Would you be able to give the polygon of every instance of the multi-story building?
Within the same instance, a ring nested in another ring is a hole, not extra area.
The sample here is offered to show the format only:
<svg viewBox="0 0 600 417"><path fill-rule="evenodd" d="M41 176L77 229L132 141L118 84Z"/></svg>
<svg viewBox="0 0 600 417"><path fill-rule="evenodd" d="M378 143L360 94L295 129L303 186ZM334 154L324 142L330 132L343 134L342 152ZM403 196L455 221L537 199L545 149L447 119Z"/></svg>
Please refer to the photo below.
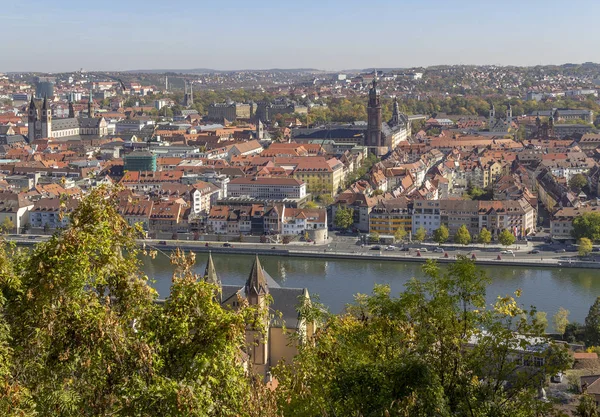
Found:
<svg viewBox="0 0 600 417"><path fill-rule="evenodd" d="M228 197L248 197L258 199L273 200L296 199L303 199L307 195L305 183L296 179L290 178L277 178L256 177L252 178L237 178L229 182L228 187Z"/></svg>
<svg viewBox="0 0 600 417"><path fill-rule="evenodd" d="M124 170L129 171L157 171L157 159L156 155L150 152L146 151L134 151L124 157Z"/></svg>
<svg viewBox="0 0 600 417"><path fill-rule="evenodd" d="M249 119L253 117L254 103L245 103L227 102L225 103L213 103L208 106L208 114L207 119L215 121L219 121L224 119L230 121L234 121L238 119Z"/></svg>
<svg viewBox="0 0 600 417"><path fill-rule="evenodd" d="M471 200L440 200L440 223L445 225L448 229L451 236L453 236L462 225L466 226L472 237L479 232L479 202Z"/></svg>
<svg viewBox="0 0 600 417"><path fill-rule="evenodd" d="M563 241L573 239L572 233L573 229L573 220L577 217L586 213L600 213L600 206L596 206L586 205L587 206L573 207L562 207L553 213L550 219L550 232L552 239Z"/></svg>
<svg viewBox="0 0 600 417"><path fill-rule="evenodd" d="M370 233L378 233L381 235L394 235L397 229L403 229L407 235L412 231L412 211L413 207L409 200L405 198L381 200L372 210L369 217L370 221L369 230Z"/></svg>
<svg viewBox="0 0 600 417"><path fill-rule="evenodd" d="M42 198L34 203L32 208L29 213L29 223L32 228L41 228L53 230L59 228L67 227L69 223L69 214L78 206L78 200L72 199L67 199L62 207L60 198Z"/></svg>
<svg viewBox="0 0 600 417"><path fill-rule="evenodd" d="M432 234L434 230L439 229L441 222L441 205L440 200L431 201L429 200L415 200L413 203L412 228L413 235L421 226L425 229L428 235Z"/></svg>
<svg viewBox="0 0 600 417"><path fill-rule="evenodd" d="M526 236L535 230L537 219L536 209L530 205L528 201L523 198L518 200L490 201L479 201L479 219L478 232L484 227L492 233L495 237L504 229L508 230L517 237L522 237Z"/></svg>

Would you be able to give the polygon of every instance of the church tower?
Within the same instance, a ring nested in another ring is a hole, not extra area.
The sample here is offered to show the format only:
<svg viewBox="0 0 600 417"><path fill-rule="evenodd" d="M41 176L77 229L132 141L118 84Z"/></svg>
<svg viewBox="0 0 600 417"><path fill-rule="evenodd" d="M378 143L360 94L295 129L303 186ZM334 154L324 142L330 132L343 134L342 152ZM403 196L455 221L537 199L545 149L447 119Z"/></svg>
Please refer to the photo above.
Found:
<svg viewBox="0 0 600 417"><path fill-rule="evenodd" d="M393 110L391 124L395 126L399 125L400 123L400 115L399 106L398 104L397 97L394 97L393 106Z"/></svg>
<svg viewBox="0 0 600 417"><path fill-rule="evenodd" d="M204 273L204 281L218 286L218 294L216 294L217 301L222 302L222 292L221 281L217 274L212 257L212 255L209 251L209 255L206 267Z"/></svg>
<svg viewBox="0 0 600 417"><path fill-rule="evenodd" d="M492 128L495 123L495 107L493 103L491 106L491 108L489 114L489 128L492 129Z"/></svg>
<svg viewBox="0 0 600 417"><path fill-rule="evenodd" d="M367 136L367 141L366 146L373 147L379 147L384 146L382 139L382 111L380 97L380 93L377 87L377 80L375 76L372 83L372 86L369 92L369 100L367 110L368 119Z"/></svg>
<svg viewBox="0 0 600 417"><path fill-rule="evenodd" d="M31 99L29 106L28 113L28 138L30 142L31 142L39 137L39 135L36 135L36 127L37 129L41 128L40 123L38 119L38 110L35 104L33 93Z"/></svg>
<svg viewBox="0 0 600 417"><path fill-rule="evenodd" d="M93 116L92 111L93 101L93 97L92 84L90 84L89 98L88 103L88 118L92 118Z"/></svg>
<svg viewBox="0 0 600 417"><path fill-rule="evenodd" d="M246 297L250 306L258 306L262 311L258 313L267 321L263 324L267 327L269 322L268 311L263 310L268 308L266 300L269 290L265 274L259 260L258 255L256 255L250 274L244 288ZM264 373L268 364L268 332L264 336L257 331L249 329L246 333L246 340L252 364L256 367L257 371Z"/></svg>
<svg viewBox="0 0 600 417"><path fill-rule="evenodd" d="M48 138L52 136L52 120L51 109L49 108L46 95L44 95L44 98L41 113L41 137Z"/></svg>
<svg viewBox="0 0 600 417"><path fill-rule="evenodd" d="M75 118L75 114L74 110L73 103L70 99L68 107L69 113L68 117L71 118Z"/></svg>

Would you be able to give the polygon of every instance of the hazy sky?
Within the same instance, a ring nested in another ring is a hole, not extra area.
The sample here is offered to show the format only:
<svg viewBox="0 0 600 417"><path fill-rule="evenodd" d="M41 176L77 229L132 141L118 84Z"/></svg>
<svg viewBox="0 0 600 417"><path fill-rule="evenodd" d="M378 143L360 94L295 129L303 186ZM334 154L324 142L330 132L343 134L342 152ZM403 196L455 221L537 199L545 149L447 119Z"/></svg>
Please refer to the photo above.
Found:
<svg viewBox="0 0 600 417"><path fill-rule="evenodd" d="M407 67L443 64L484 64L523 65L600 62L600 1L596 0L494 0L345 0L296 1L284 0L161 0L106 0L98 2L81 0L1 0L0 5L0 71L36 71L53 72L77 70L114 70L168 68L258 69L307 67L332 70L374 67Z"/></svg>

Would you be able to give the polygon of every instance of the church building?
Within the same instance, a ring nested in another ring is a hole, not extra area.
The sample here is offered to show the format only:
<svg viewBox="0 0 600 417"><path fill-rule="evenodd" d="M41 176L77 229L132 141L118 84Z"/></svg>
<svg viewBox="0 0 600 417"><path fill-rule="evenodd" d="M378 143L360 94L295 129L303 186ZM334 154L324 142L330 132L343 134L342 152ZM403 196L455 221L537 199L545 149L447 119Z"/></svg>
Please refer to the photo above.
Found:
<svg viewBox="0 0 600 417"><path fill-rule="evenodd" d="M397 147L400 142L407 140L410 134L411 126L408 118L405 114L400 113L397 98L394 98L392 118L389 122L383 122L380 92L377 86L377 79L374 77L369 94L369 99L367 109L367 130L364 145L368 147L371 152L380 157L388 153Z"/></svg>
<svg viewBox="0 0 600 417"><path fill-rule="evenodd" d="M37 107L33 97L32 97L28 110L28 138L31 143L34 139L47 138L58 138L89 135L96 136L104 136L108 134L108 124L103 117L97 118L91 117L92 113L92 99L88 103L88 117L75 117L72 103L69 103L69 117L53 120L46 96L44 97L41 109Z"/></svg>
<svg viewBox="0 0 600 417"><path fill-rule="evenodd" d="M204 274L204 279L208 282L218 285L221 289L220 300L222 305L235 309L239 307L242 299L246 299L249 305L268 308L268 313L265 325L267 331L264 336L249 327L246 333L246 348L247 362L256 372L266 375L271 367L276 366L282 359L289 363L298 353L298 340L289 336L295 333L299 333L304 336L299 340L311 336L315 326L307 322L300 317L297 308L301 302L311 302L307 289L297 288L284 288L278 285L263 268L257 255L244 286L234 285L222 285L214 265L212 257L210 253Z"/></svg>

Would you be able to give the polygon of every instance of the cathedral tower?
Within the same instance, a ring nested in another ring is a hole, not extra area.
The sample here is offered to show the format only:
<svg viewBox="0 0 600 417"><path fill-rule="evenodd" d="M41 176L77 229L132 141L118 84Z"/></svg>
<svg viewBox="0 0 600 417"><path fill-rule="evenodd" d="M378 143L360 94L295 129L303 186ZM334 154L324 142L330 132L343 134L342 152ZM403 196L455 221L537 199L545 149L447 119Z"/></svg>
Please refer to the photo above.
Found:
<svg viewBox="0 0 600 417"><path fill-rule="evenodd" d="M31 99L29 106L28 113L28 138L31 143L34 140L40 136L36 136L36 128L39 130L41 127L41 123L38 118L38 110L35 104L33 93Z"/></svg>
<svg viewBox="0 0 600 417"><path fill-rule="evenodd" d="M367 110L368 119L367 136L366 146L373 147L380 147L385 145L382 142L382 111L380 97L380 93L377 87L377 81L375 77L372 83L372 87L369 92L369 100Z"/></svg>
<svg viewBox="0 0 600 417"><path fill-rule="evenodd" d="M262 311L258 313L265 320L264 326L267 326L269 321L267 300L266 300L269 290L266 278L257 254L244 290L246 297L250 306L257 306ZM268 334L262 335L257 330L251 330L246 332L246 340L252 363L259 372L264 371L268 363ZM267 308L267 311L262 310Z"/></svg>
<svg viewBox="0 0 600 417"><path fill-rule="evenodd" d="M45 94L42 106L41 115L41 137L46 138L51 137L52 133L52 120L51 109L49 108L46 95Z"/></svg>

